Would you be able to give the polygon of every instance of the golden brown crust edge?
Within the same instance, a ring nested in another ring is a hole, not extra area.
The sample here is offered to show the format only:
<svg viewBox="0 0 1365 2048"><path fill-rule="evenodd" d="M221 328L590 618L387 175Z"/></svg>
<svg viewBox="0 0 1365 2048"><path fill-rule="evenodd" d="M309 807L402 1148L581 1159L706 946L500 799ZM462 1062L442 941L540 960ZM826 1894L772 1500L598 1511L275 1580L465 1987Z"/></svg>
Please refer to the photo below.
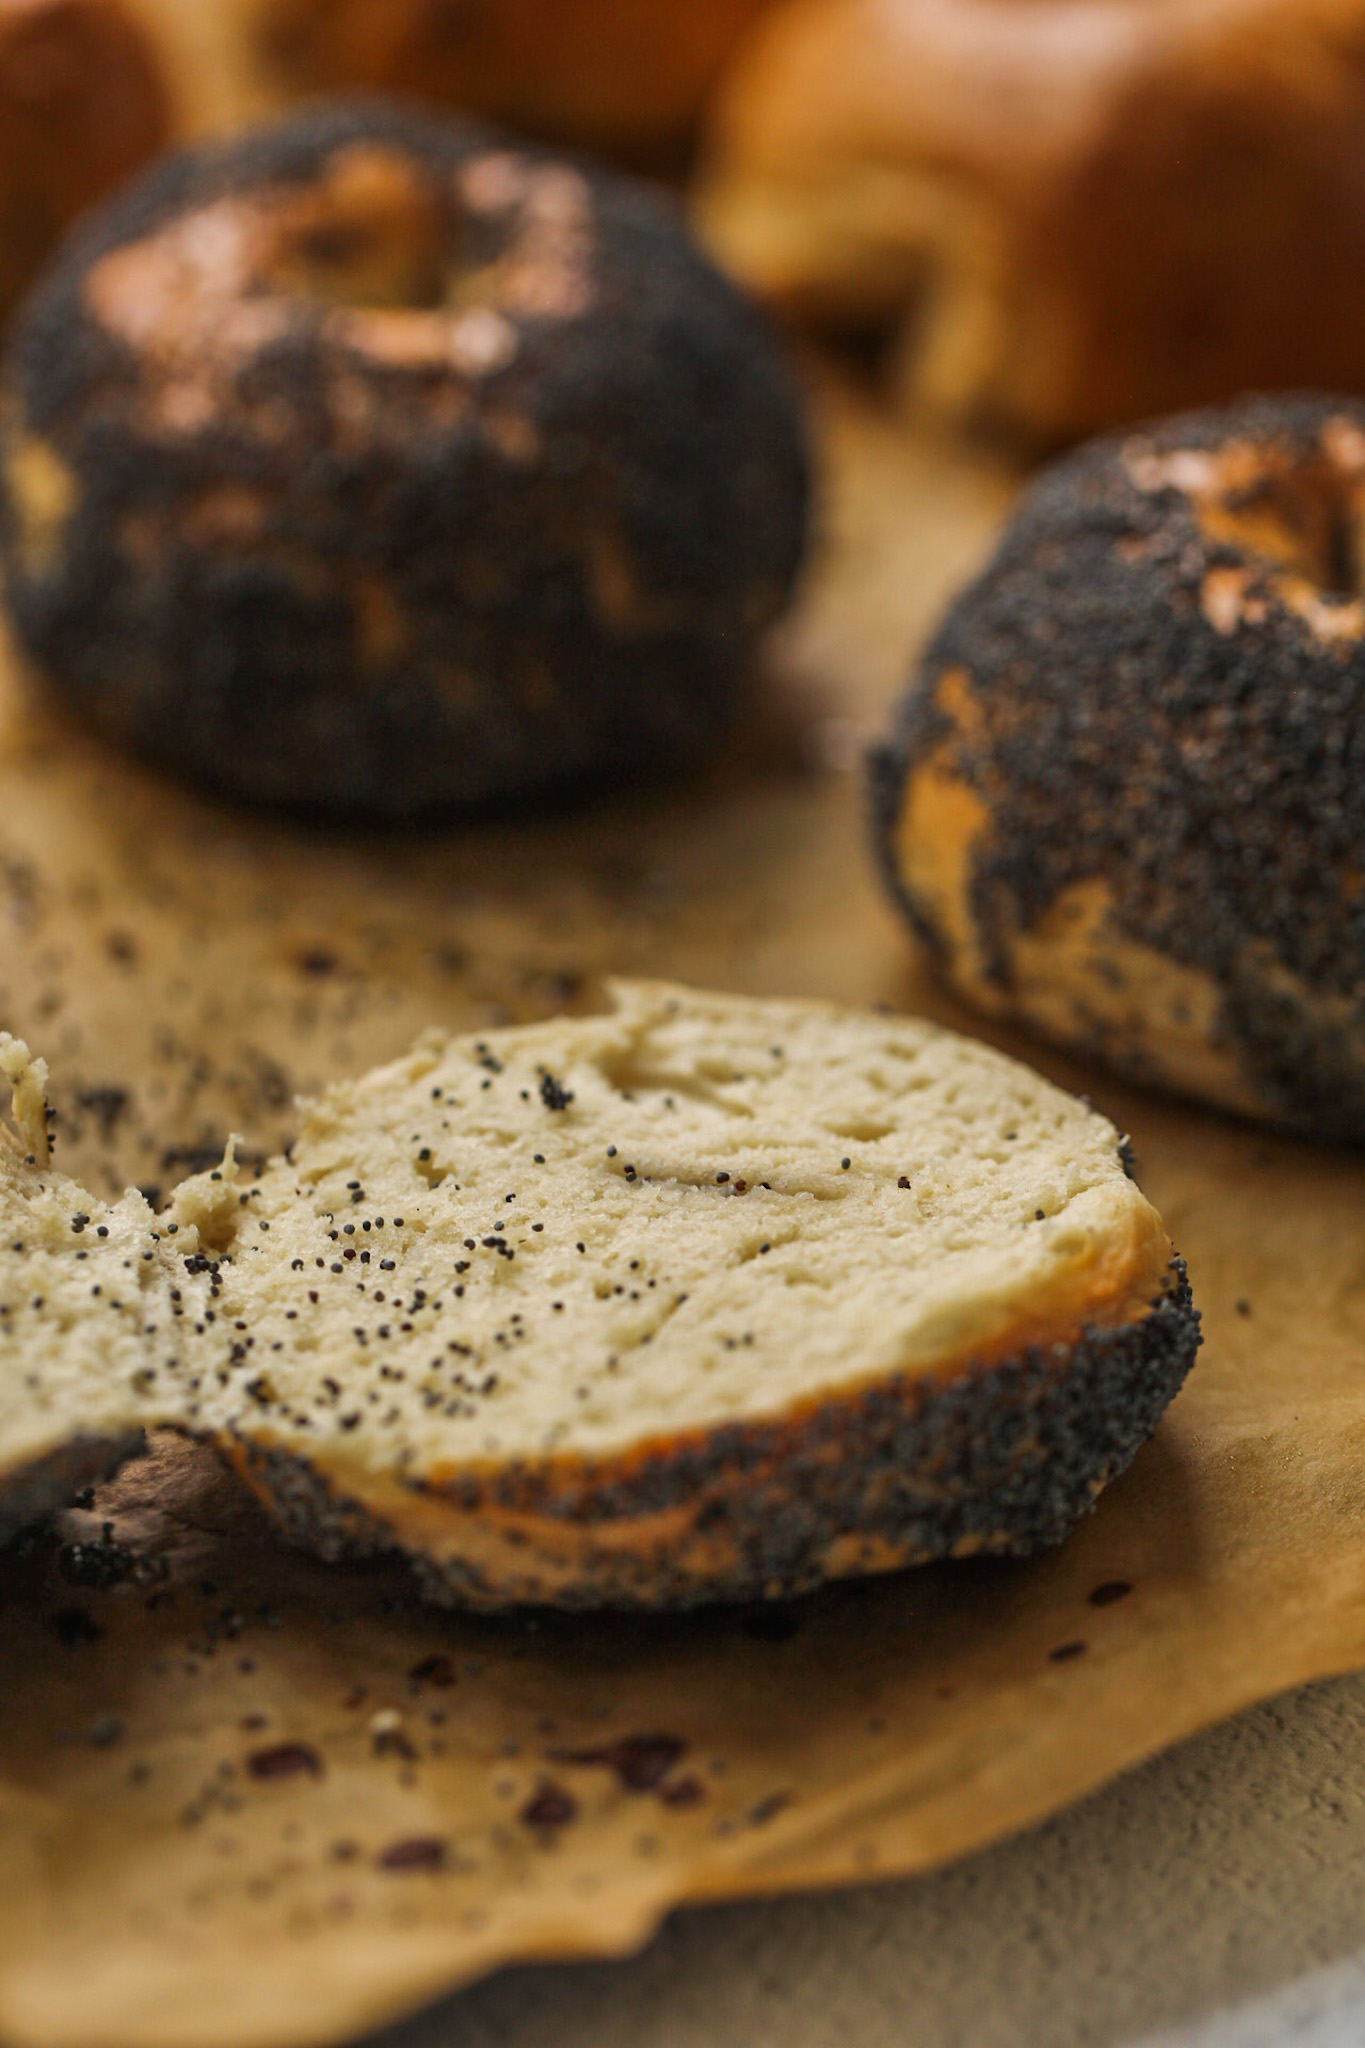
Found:
<svg viewBox="0 0 1365 2048"><path fill-rule="evenodd" d="M599 1460L568 1458L453 1474L441 1483L336 1473L267 1438L234 1437L221 1448L293 1540L330 1558L393 1549L407 1551L430 1597L479 1609L518 1605L676 1609L712 1601L793 1595L832 1578L975 1554L1027 1554L1057 1541L1131 1460L1184 1380L1201 1339L1183 1262L1172 1258L1141 1311L1118 1323L1089 1322L1066 1340L1029 1343L991 1362L972 1362L949 1378L896 1374L773 1418L726 1425Z"/></svg>

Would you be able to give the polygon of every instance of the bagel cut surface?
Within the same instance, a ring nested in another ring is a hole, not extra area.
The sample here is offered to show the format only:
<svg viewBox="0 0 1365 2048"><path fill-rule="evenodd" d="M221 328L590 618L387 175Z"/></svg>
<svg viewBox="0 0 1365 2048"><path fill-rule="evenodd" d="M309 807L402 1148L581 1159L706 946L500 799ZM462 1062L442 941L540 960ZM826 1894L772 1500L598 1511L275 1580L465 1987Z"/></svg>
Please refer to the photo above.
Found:
<svg viewBox="0 0 1365 2048"><path fill-rule="evenodd" d="M94 1198L52 1167L45 1096L46 1068L22 1042L0 1031L0 1077L13 1097L13 1122L0 1121L0 1505L0 1543L6 1542L106 1476L142 1446L141 1389L145 1387L149 1346L169 1319L172 1269L157 1253L158 1233L148 1205L134 1192L112 1206Z"/></svg>

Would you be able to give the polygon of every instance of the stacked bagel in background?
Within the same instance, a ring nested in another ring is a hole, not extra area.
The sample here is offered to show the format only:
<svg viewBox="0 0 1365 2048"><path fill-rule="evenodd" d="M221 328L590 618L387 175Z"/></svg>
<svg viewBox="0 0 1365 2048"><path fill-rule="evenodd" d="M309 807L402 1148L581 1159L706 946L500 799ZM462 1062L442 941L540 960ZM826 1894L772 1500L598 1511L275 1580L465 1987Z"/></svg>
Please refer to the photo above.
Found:
<svg viewBox="0 0 1365 2048"><path fill-rule="evenodd" d="M1357 0L885 0L779 0L747 38L711 107L701 148L697 214L719 258L758 296L826 327L877 331L893 339L902 401L955 423L1000 428L1032 445L1062 442L1126 420L1229 398L1248 388L1359 388L1365 369L1365 9Z"/></svg>
<svg viewBox="0 0 1365 2048"><path fill-rule="evenodd" d="M534 135L614 154L657 159L686 142L738 36L767 0L691 0L681 6L658 0L467 0L456 6L433 0L234 0L243 38L261 74L291 95L360 88L407 93L501 121Z"/></svg>
<svg viewBox="0 0 1365 2048"><path fill-rule="evenodd" d="M165 145L171 134L172 112L156 44L120 0L0 0L0 320L5 320L71 223L91 204Z"/></svg>
<svg viewBox="0 0 1365 2048"><path fill-rule="evenodd" d="M529 137L591 150L612 159L677 173L733 48L749 21L773 0L692 0L680 7L661 0L374 0L125 0L153 40L174 90L182 139L225 132L317 96L361 91L403 95L446 110L488 118Z"/></svg>
<svg viewBox="0 0 1365 2048"><path fill-rule="evenodd" d="M885 0L704 0L682 9L654 0L392 0L8 0L0 30L16 39L15 84L6 92L0 44L0 116L21 104L35 74L100 75L105 90L52 156L71 178L117 110L128 45L180 140L228 131L322 93L391 92L507 124L521 135L677 171L695 150L694 209L703 237L744 288L819 333L877 332L891 340L898 393L912 409L1046 446L1132 419L1233 397L1247 388L1355 388L1361 377L1365 259L1365 0ZM154 147L159 133L86 179L64 219ZM41 17L46 56L26 55ZM13 143L15 167L34 151Z"/></svg>

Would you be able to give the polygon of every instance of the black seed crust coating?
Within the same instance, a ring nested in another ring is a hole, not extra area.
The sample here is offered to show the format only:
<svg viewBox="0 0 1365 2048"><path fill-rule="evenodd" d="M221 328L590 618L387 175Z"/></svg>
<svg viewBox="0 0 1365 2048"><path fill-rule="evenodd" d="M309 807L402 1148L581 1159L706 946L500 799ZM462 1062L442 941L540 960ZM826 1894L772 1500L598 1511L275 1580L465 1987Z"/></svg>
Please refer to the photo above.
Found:
<svg viewBox="0 0 1365 2048"><path fill-rule="evenodd" d="M292 1540L330 1559L394 1549L409 1553L428 1596L445 1603L492 1609L516 1604L663 1609L797 1594L832 1576L979 1554L1025 1556L1058 1542L1149 1438L1192 1364L1201 1336L1183 1263L1175 1259L1168 1290L1142 1320L1116 1328L1088 1328L1074 1344L1035 1348L942 1385L893 1379L790 1420L727 1426L631 1461L561 1461L459 1477L443 1489L412 1484L424 1516L405 1529L401 1507L378 1515L331 1484L324 1469L285 1449L241 1438L225 1447ZM498 1559L459 1556L457 1518L439 1556L422 1542L432 1503L443 1499L472 1522L507 1520L509 1544Z"/></svg>
<svg viewBox="0 0 1365 2048"><path fill-rule="evenodd" d="M0 1547L65 1507L88 1488L111 1478L124 1464L144 1449L144 1433L138 1428L110 1438L73 1438L42 1458L5 1475L0 1481Z"/></svg>
<svg viewBox="0 0 1365 2048"><path fill-rule="evenodd" d="M173 156L89 219L28 303L8 351L0 442L0 537L13 616L23 645L67 697L111 735L196 781L240 798L334 817L395 821L688 764L712 749L729 721L756 636L786 601L804 546L808 471L796 392L761 316L703 258L666 202L628 179L398 102L328 103L241 138ZM400 281L399 306L429 324L453 304L485 319L472 342L492 352L492 365L399 361L339 336L347 310L394 312L393 284L314 288L335 258L344 284L353 228L365 259L366 217L338 221L333 251L321 215L295 237L308 279L262 301L282 316L261 341L211 362L212 406L171 405L161 336L139 348L96 310L89 284L100 265L206 208L305 199L359 152L399 160L414 182L413 276ZM35 545L13 483L15 458L37 443L70 474L69 505ZM472 170L532 195L475 209L459 180ZM557 204L570 226L545 228Z"/></svg>
<svg viewBox="0 0 1365 2048"><path fill-rule="evenodd" d="M1365 404L1309 395L1245 400L1091 443L1042 473L984 574L955 602L930 643L889 738L870 758L873 831L884 875L908 918L962 988L955 943L897 846L909 786L917 770L936 760L990 809L990 829L972 849L965 909L994 1004L1143 1080L1170 1080L1159 1030L1129 1038L1091 1030L1078 1000L1074 1032L1030 1015L1012 984L1011 941L1035 929L1068 886L1097 880L1107 886L1113 932L1213 980L1218 1012L1209 1043L1236 1063L1243 1106L1300 1133L1335 1142L1365 1141L1365 638L1316 633L1276 580L1287 559L1342 620L1361 594L1362 476L1324 457L1334 435L1349 440L1358 465ZM1241 449L1265 464L1265 478L1228 493L1211 522L1184 488L1139 488L1130 462ZM1209 612L1210 573L1254 601L1221 629ZM966 723L945 711L938 685L955 670L965 679L974 710ZM1237 538L1264 514L1283 528L1283 559Z"/></svg>

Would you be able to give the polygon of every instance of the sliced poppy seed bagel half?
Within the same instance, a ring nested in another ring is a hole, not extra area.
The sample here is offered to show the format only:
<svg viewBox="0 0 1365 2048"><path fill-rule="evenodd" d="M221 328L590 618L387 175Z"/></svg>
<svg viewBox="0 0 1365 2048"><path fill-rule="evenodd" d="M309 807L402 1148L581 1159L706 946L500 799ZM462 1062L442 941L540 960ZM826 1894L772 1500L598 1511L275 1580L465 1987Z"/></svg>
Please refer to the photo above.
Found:
<svg viewBox="0 0 1365 2048"><path fill-rule="evenodd" d="M1199 1339L1187 1283L1156 1213L1126 1173L1120 1136L1106 1120L1004 1056L921 1021L619 983L612 1014L423 1044L407 1058L330 1092L311 1110L296 1146L247 1191L202 1178L179 1191L175 1215L220 1257L218 1319L198 1347L188 1425L222 1445L294 1537L328 1555L392 1545L412 1553L431 1592L462 1603L681 1606L715 1598L787 1594L830 1577L985 1551L1023 1553L1057 1540L1142 1444L1185 1376Z"/></svg>
<svg viewBox="0 0 1365 2048"><path fill-rule="evenodd" d="M167 1423L219 1445L294 1539L331 1558L393 1548L409 1553L431 1595L463 1604L663 1607L791 1593L832 1577L981 1552L1022 1554L1059 1539L1142 1444L1184 1378L1200 1339L1183 1266L1126 1168L1123 1140L1103 1118L1003 1055L917 1020L618 983L611 1014L421 1043L407 1058L334 1088L309 1109L299 1141L249 1184L233 1162L181 1184L163 1218L125 1196L127 1245L110 1230L111 1272L92 1283L85 1240L96 1206L73 1187L45 1194L62 1285L60 1346L35 1303L36 1335L10 1342L0 1452L24 1410L30 1356L57 1357L79 1329L44 1443L123 1444L140 1427ZM33 1292L32 1227L0 1247L0 1300L18 1307Z"/></svg>

